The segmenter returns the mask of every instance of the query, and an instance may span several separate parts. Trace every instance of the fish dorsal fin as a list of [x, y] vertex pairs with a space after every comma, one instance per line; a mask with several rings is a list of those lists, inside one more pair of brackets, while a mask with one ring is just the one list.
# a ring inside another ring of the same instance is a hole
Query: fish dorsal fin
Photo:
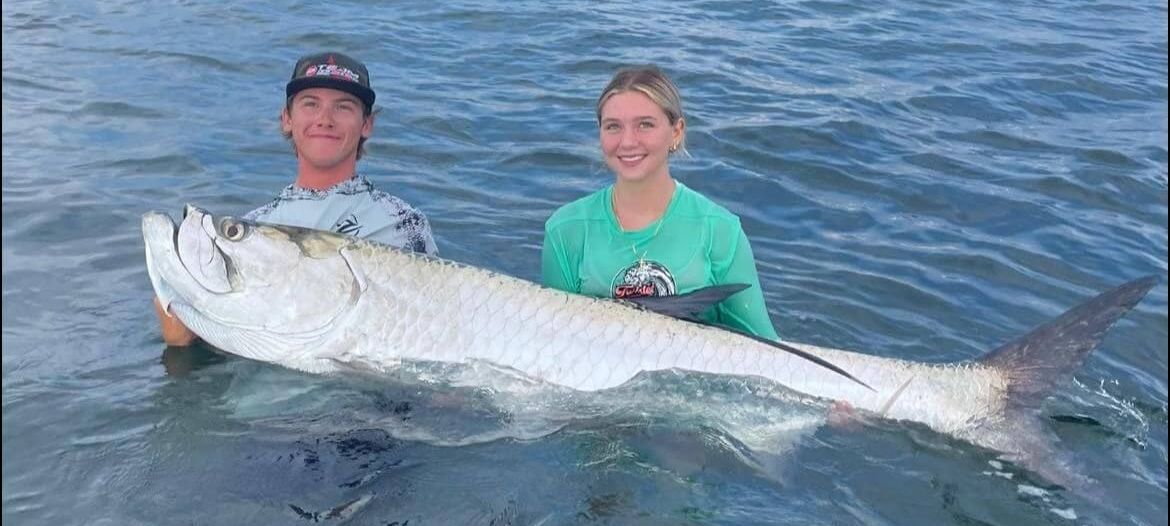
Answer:
[[709, 308], [733, 295], [750, 287], [745, 284], [726, 284], [701, 288], [686, 294], [671, 296], [658, 296], [634, 298], [625, 300], [647, 310], [679, 319], [736, 333], [777, 349], [800, 357], [830, 370], [863, 386], [872, 391], [872, 387], [830, 362], [796, 347], [762, 337], [740, 330], [710, 323], [701, 319], [700, 315]]
[[700, 315], [710, 307], [751, 286], [746, 284], [726, 284], [706, 287], [684, 294], [667, 296], [651, 296], [628, 299], [624, 300], [635, 304], [644, 309], [675, 318], [696, 322], [701, 322]]
[[698, 321], [696, 323], [721, 329], [741, 335], [785, 352], [795, 355], [832, 371], [872, 391], [876, 391], [871, 386], [839, 367], [825, 359], [791, 345], [752, 334], [745, 331], [713, 324], [705, 321]]

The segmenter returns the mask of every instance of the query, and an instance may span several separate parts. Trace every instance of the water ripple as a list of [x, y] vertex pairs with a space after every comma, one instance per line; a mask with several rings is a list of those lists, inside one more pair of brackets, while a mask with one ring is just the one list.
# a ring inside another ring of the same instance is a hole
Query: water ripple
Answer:
[[[3, 10], [4, 518], [29, 523], [288, 522], [352, 501], [355, 523], [375, 517], [422, 523], [472, 520], [746, 523], [780, 520], [795, 523], [1039, 523], [1068, 508], [1090, 523], [1165, 523], [1166, 398], [1167, 50], [1165, 2], [902, 2], [650, 0], [639, 4], [476, 0], [387, 6], [345, 0], [264, 4], [149, 3], [119, 0], [94, 4], [6, 2]], [[794, 442], [772, 441], [816, 412], [779, 396], [735, 395], [736, 385], [667, 376], [603, 400], [545, 398], [440, 400], [458, 389], [424, 386], [393, 400], [415, 404], [405, 415], [369, 392], [415, 389], [409, 384], [368, 386], [274, 371], [209, 353], [184, 360], [162, 350], [142, 261], [139, 216], [152, 208], [177, 213], [184, 202], [237, 214], [266, 201], [293, 177], [294, 157], [279, 134], [278, 117], [292, 59], [317, 47], [339, 49], [367, 61], [382, 110], [361, 172], [428, 213], [444, 256], [536, 279], [544, 220], [557, 207], [611, 181], [598, 150], [594, 108], [597, 92], [621, 64], [659, 62], [679, 83], [688, 120], [688, 151], [671, 173], [739, 215], [752, 243], [771, 315], [784, 337], [907, 359], [942, 361], [973, 358], [1099, 291], [1127, 279], [1155, 273], [1164, 281], [1116, 328], [1077, 376], [1086, 386], [1059, 390], [1050, 406], [1089, 418], [1060, 420], [1054, 426], [1074, 456], [1090, 459], [1125, 518], [1084, 502], [1062, 503], [1051, 492], [1019, 494], [1022, 474], [1002, 465], [989, 473], [985, 453], [896, 422], [855, 434], [825, 428]], [[447, 446], [413, 438], [462, 434], [489, 437]], [[505, 464], [527, 495], [494, 484]], [[574, 413], [565, 427], [548, 414]]]

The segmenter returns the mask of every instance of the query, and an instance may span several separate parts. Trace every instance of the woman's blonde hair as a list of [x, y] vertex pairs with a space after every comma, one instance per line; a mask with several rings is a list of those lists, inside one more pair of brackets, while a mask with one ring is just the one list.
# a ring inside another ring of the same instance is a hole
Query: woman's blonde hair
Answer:
[[[635, 91], [646, 96], [663, 110], [672, 126], [684, 119], [680, 94], [676, 86], [662, 70], [654, 65], [647, 65], [623, 68], [619, 70], [602, 92], [596, 104], [596, 118], [600, 126], [603, 105], [614, 95], [625, 92]], [[686, 131], [684, 122], [682, 137], [677, 145], [672, 146], [671, 152], [680, 151], [685, 152]]]

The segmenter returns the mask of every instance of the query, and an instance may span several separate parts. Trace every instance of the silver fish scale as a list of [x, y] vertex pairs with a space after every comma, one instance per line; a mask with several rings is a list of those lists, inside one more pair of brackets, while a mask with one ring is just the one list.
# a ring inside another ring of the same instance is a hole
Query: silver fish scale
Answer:
[[[513, 369], [539, 380], [581, 390], [597, 390], [618, 386], [642, 371], [675, 369], [717, 374], [762, 377], [810, 397], [845, 402], [888, 418], [921, 422], [939, 431], [1000, 451], [1057, 484], [1085, 487], [1087, 479], [1053, 458], [1039, 421], [1028, 411], [1039, 397], [1097, 346], [1103, 333], [1159, 282], [1153, 275], [1126, 283], [1087, 301], [972, 363], [928, 364], [793, 343], [788, 343], [839, 367], [873, 388], [866, 387], [807, 359], [732, 332], [676, 320], [618, 302], [568, 294], [473, 267], [433, 259], [350, 238], [261, 226], [237, 243], [224, 243], [208, 226], [204, 212], [189, 206], [177, 239], [170, 218], [153, 212], [142, 217], [150, 279], [160, 300], [208, 342], [234, 354], [312, 372], [354, 368], [390, 372], [401, 359], [463, 363], [482, 361]], [[212, 250], [222, 250], [238, 264], [230, 269]], [[225, 273], [231, 280], [232, 292], [220, 293]], [[211, 244], [193, 234], [217, 238]]]
[[479, 360], [510, 368], [546, 381], [580, 390], [597, 390], [618, 386], [642, 371], [677, 369], [720, 374], [762, 376], [810, 396], [846, 401], [861, 409], [884, 412], [889, 417], [917, 420], [950, 433], [961, 430], [973, 420], [998, 411], [1005, 382], [996, 371], [983, 368], [920, 364], [799, 344], [793, 344], [844, 369], [874, 388], [869, 390], [821, 366], [728, 331], [684, 322], [610, 301], [549, 290], [532, 283], [480, 269], [362, 243], [351, 255], [364, 272], [368, 287], [352, 318], [387, 320], [384, 326], [364, 328], [379, 347], [353, 350], [367, 362], [392, 362], [395, 358], [464, 362]]

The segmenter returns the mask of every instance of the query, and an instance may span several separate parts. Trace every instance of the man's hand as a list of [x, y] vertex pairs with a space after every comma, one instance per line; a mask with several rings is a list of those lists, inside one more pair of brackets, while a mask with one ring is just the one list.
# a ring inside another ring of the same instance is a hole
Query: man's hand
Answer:
[[199, 337], [187, 328], [177, 317], [169, 316], [163, 309], [157, 297], [155, 297], [153, 303], [160, 322], [161, 332], [164, 340], [167, 345], [173, 347], [186, 347], [190, 345]]

